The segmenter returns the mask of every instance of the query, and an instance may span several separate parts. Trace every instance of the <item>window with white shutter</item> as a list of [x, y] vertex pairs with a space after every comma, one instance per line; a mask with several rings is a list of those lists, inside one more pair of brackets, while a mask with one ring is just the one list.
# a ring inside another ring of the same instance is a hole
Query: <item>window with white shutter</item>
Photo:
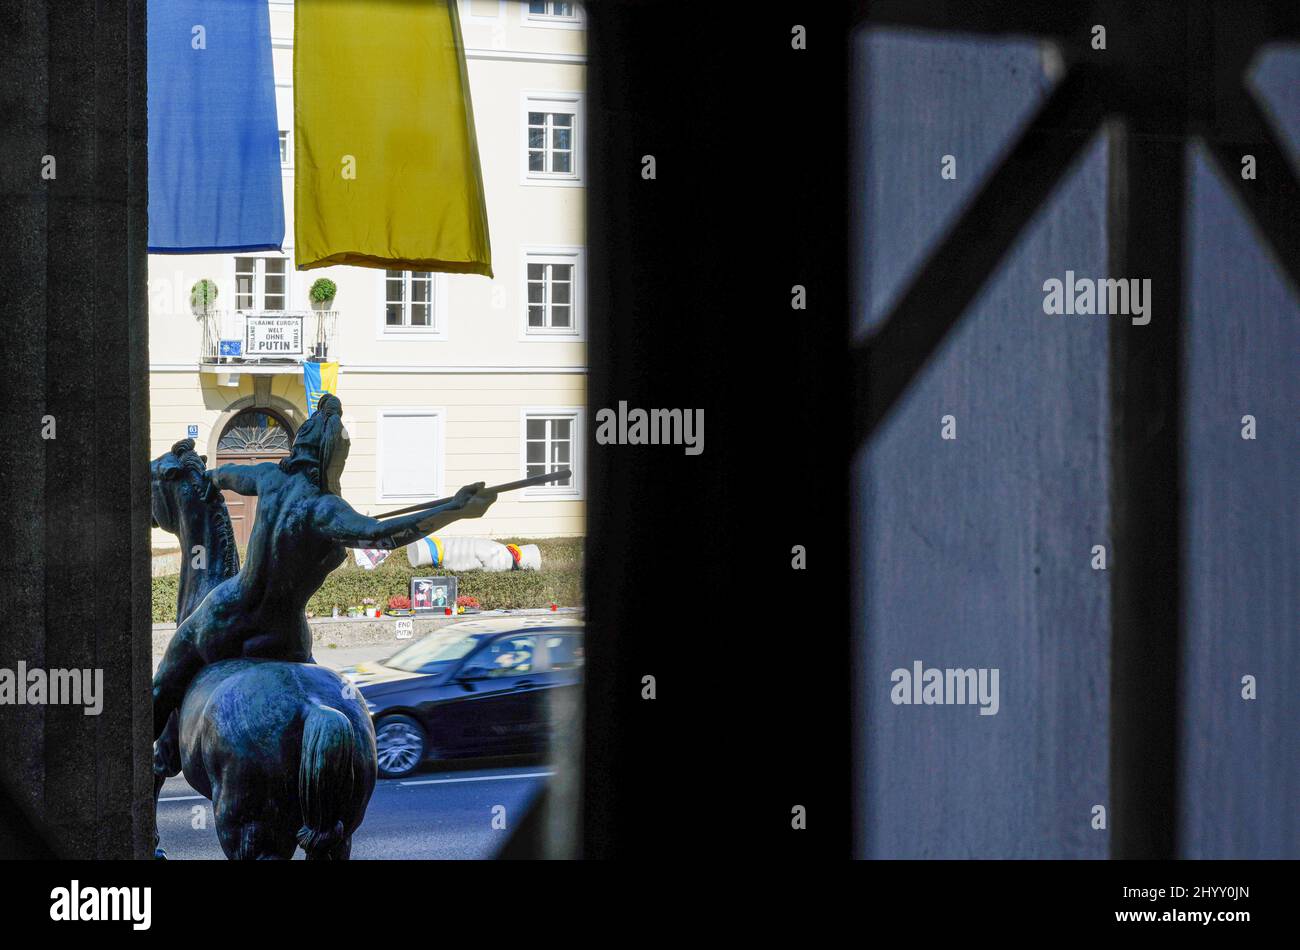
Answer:
[[381, 502], [433, 500], [443, 495], [443, 470], [444, 410], [423, 408], [397, 408], [377, 410], [376, 500]]

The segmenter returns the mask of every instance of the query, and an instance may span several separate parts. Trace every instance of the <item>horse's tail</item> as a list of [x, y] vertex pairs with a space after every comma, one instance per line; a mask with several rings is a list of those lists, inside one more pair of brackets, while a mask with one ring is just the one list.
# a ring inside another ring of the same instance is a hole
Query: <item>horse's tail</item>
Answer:
[[339, 710], [317, 705], [311, 709], [305, 720], [299, 766], [298, 788], [303, 825], [297, 834], [297, 841], [308, 854], [327, 851], [343, 841], [347, 834], [346, 823], [353, 806], [354, 773], [353, 766], [357, 752], [357, 745], [351, 721]]

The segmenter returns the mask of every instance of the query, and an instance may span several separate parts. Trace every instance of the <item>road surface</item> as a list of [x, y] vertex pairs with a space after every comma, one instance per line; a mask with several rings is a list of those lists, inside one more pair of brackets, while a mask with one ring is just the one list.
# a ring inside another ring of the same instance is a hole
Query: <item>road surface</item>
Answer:
[[[550, 773], [549, 767], [541, 763], [500, 765], [495, 759], [486, 767], [424, 769], [405, 780], [378, 780], [364, 821], [354, 838], [352, 853], [353, 859], [485, 859], [495, 857]], [[160, 796], [158, 821], [161, 844], [170, 859], [224, 859], [214, 830], [211, 803], [191, 788], [181, 775], [167, 780]], [[505, 830], [493, 828], [494, 806], [504, 805]], [[304, 858], [298, 849], [294, 859]]]

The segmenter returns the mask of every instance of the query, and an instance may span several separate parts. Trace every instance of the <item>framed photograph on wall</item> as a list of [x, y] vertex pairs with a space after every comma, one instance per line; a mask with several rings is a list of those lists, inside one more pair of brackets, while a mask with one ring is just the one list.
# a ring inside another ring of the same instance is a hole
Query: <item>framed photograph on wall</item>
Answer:
[[412, 609], [416, 611], [432, 611], [443, 612], [446, 607], [455, 608], [457, 593], [457, 578], [453, 576], [434, 576], [432, 577], [413, 577], [410, 581], [410, 601]]

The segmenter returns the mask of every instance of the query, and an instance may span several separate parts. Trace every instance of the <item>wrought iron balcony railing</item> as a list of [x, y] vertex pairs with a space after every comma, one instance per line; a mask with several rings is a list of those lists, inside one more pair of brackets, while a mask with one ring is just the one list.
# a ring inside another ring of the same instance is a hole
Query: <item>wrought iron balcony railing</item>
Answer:
[[291, 368], [309, 360], [336, 360], [335, 339], [339, 314], [332, 310], [296, 310], [292, 311], [209, 311], [201, 316], [203, 331], [199, 361], [201, 365], [226, 367], [283, 365]]

